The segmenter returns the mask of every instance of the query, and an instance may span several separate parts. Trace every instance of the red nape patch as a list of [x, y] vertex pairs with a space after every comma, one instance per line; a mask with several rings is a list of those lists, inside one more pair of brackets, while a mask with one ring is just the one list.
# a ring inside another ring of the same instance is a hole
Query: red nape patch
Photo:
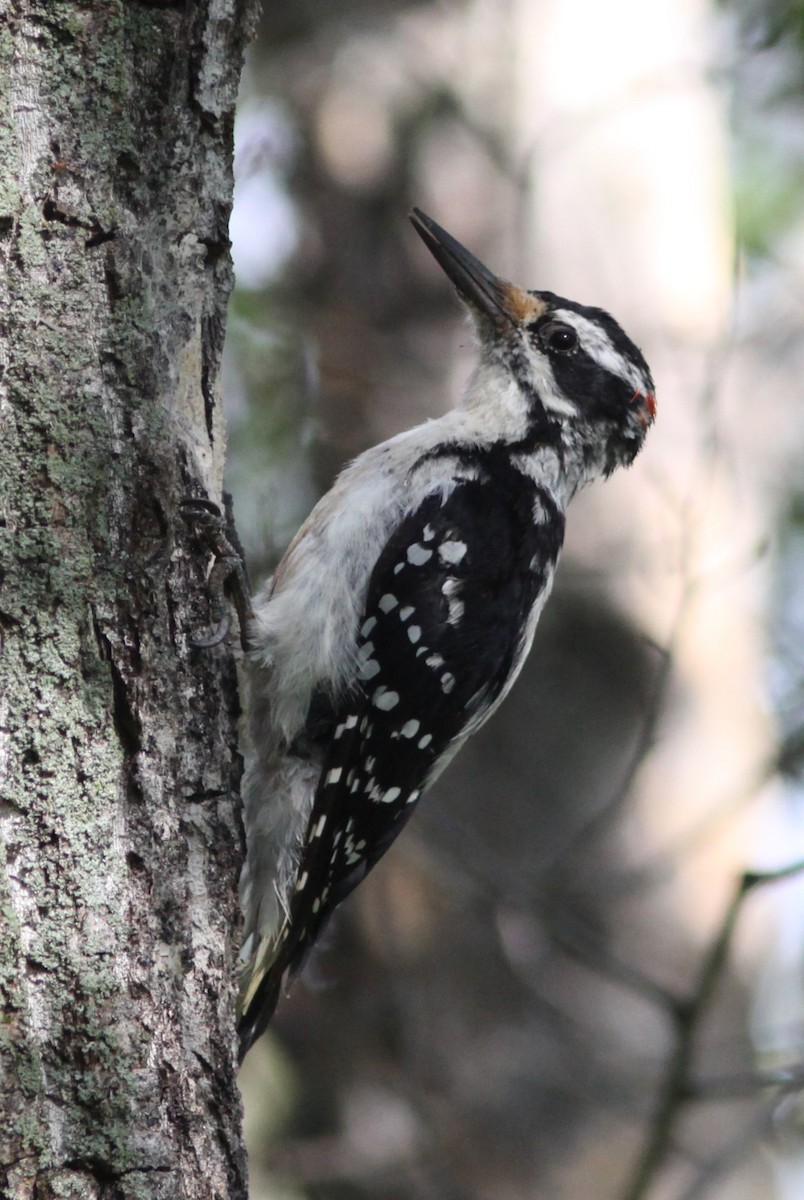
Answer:
[[641, 410], [639, 414], [639, 419], [642, 426], [646, 431], [655, 418], [657, 409], [654, 393], [635, 390], [631, 398], [632, 404], [638, 401], [642, 402]]

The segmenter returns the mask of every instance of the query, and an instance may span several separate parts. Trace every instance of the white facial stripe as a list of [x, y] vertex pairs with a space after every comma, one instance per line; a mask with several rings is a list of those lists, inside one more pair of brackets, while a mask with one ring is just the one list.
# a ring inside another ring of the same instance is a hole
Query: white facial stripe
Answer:
[[607, 334], [599, 325], [585, 317], [570, 310], [556, 310], [555, 317], [566, 324], [570, 325], [577, 331], [581, 347], [596, 363], [609, 372], [623, 379], [636, 390], [645, 391], [645, 382], [638, 368], [616, 350]]
[[566, 417], [574, 417], [578, 415], [579, 410], [558, 388], [552, 369], [544, 354], [535, 350], [529, 342], [525, 341], [524, 345], [529, 359], [531, 378], [537, 393], [547, 411]]

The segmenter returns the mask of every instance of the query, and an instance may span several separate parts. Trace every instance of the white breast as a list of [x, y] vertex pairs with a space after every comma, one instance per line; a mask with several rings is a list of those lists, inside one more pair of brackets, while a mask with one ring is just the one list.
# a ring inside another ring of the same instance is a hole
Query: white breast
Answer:
[[476, 470], [446, 457], [418, 462], [427, 451], [444, 442], [461, 414], [454, 413], [401, 435], [363, 454], [341, 474], [333, 488], [322, 498], [294, 540], [266, 591], [257, 596], [251, 636], [253, 644], [252, 662], [262, 670], [261, 686], [271, 709], [271, 723], [286, 741], [291, 741], [304, 724], [313, 690], [325, 683], [335, 694], [352, 683], [357, 667], [355, 638], [372, 570], [389, 537], [406, 514], [414, 510], [426, 496], [440, 491], [445, 499], [460, 481], [476, 477]]

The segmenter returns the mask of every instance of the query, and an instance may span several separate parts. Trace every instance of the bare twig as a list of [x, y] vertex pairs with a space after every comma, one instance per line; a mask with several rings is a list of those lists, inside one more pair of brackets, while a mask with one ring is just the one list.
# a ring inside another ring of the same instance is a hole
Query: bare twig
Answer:
[[673, 662], [673, 649], [677, 636], [681, 617], [679, 613], [679, 621], [667, 648], [661, 650], [660, 662], [637, 739], [622, 776], [609, 798], [576, 828], [544, 873], [545, 886], [549, 890], [559, 889], [576, 867], [578, 853], [610, 828], [630, 796], [638, 771], [653, 747], [663, 710]]
[[560, 892], [566, 888], [589, 846], [610, 830], [631, 796], [638, 773], [653, 748], [664, 709], [678, 647], [701, 583], [693, 568], [696, 557], [697, 523], [695, 519], [696, 508], [699, 498], [689, 495], [681, 501], [680, 513], [679, 560], [680, 591], [668, 638], [664, 646], [657, 646], [660, 658], [636, 740], [621, 777], [606, 800], [593, 811], [573, 832], [556, 854], [552, 863], [544, 872], [545, 890]]
[[714, 1157], [700, 1166], [695, 1177], [680, 1193], [677, 1200], [701, 1200], [716, 1183], [732, 1172], [745, 1160], [760, 1139], [766, 1135], [772, 1127], [777, 1107], [775, 1103], [765, 1106], [751, 1117]]
[[804, 1063], [798, 1062], [785, 1067], [766, 1070], [748, 1071], [730, 1075], [697, 1078], [688, 1085], [687, 1098], [691, 1101], [710, 1101], [714, 1099], [731, 1098], [756, 1094], [765, 1089], [774, 1089], [781, 1091], [804, 1089]]
[[[493, 851], [486, 840], [477, 834], [469, 823], [452, 813], [447, 816], [433, 807], [426, 818], [431, 827], [444, 829], [449, 835], [438, 840], [439, 878], [445, 875], [444, 859], [453, 860], [456, 882], [450, 886], [457, 888], [459, 878], [465, 904], [472, 893], [481, 894], [539, 921], [556, 949], [596, 974], [642, 997], [665, 1011], [674, 1011], [678, 999], [653, 978], [617, 955], [591, 925], [571, 909], [566, 898], [545, 893], [541, 886], [526, 877], [510, 873], [507, 859]], [[415, 853], [416, 845], [411, 839], [405, 847], [408, 854]], [[517, 975], [526, 982], [524, 973], [520, 970]]]
[[610, 891], [619, 897], [643, 890], [647, 886], [659, 884], [671, 877], [678, 870], [678, 864], [700, 850], [740, 813], [756, 801], [762, 790], [779, 772], [778, 754], [774, 754], [758, 764], [750, 778], [709, 805], [705, 812], [671, 842], [648, 859], [628, 869], [620, 869], [616, 878], [607, 885]]
[[781, 881], [804, 872], [804, 861], [799, 861], [779, 870], [766, 872], [746, 872], [740, 880], [718, 930], [702, 962], [696, 983], [689, 997], [677, 1005], [674, 1014], [677, 1034], [675, 1047], [668, 1060], [659, 1091], [657, 1106], [648, 1131], [647, 1140], [621, 1200], [645, 1200], [653, 1183], [671, 1148], [674, 1134], [683, 1108], [691, 1092], [690, 1077], [698, 1033], [723, 972], [737, 921], [746, 897], [759, 886]]

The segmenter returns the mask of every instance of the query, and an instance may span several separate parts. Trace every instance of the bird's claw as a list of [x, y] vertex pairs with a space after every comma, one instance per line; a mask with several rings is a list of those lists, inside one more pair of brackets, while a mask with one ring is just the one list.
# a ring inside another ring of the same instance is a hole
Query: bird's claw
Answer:
[[216, 647], [224, 641], [230, 630], [231, 626], [230, 620], [227, 613], [218, 624], [215, 630], [207, 636], [203, 637], [199, 636], [188, 636], [187, 640], [189, 645], [194, 648], [201, 649], [208, 649]]
[[247, 632], [252, 613], [248, 577], [230, 512], [224, 514], [218, 505], [205, 498], [193, 497], [183, 500], [179, 509], [181, 517], [190, 525], [213, 559], [207, 582], [210, 598], [210, 609], [214, 628], [209, 635], [188, 637], [189, 645], [199, 649], [210, 649], [222, 643], [230, 631], [231, 622], [226, 605], [228, 594], [235, 606], [239, 619], [241, 643], [244, 650], [248, 649]]

